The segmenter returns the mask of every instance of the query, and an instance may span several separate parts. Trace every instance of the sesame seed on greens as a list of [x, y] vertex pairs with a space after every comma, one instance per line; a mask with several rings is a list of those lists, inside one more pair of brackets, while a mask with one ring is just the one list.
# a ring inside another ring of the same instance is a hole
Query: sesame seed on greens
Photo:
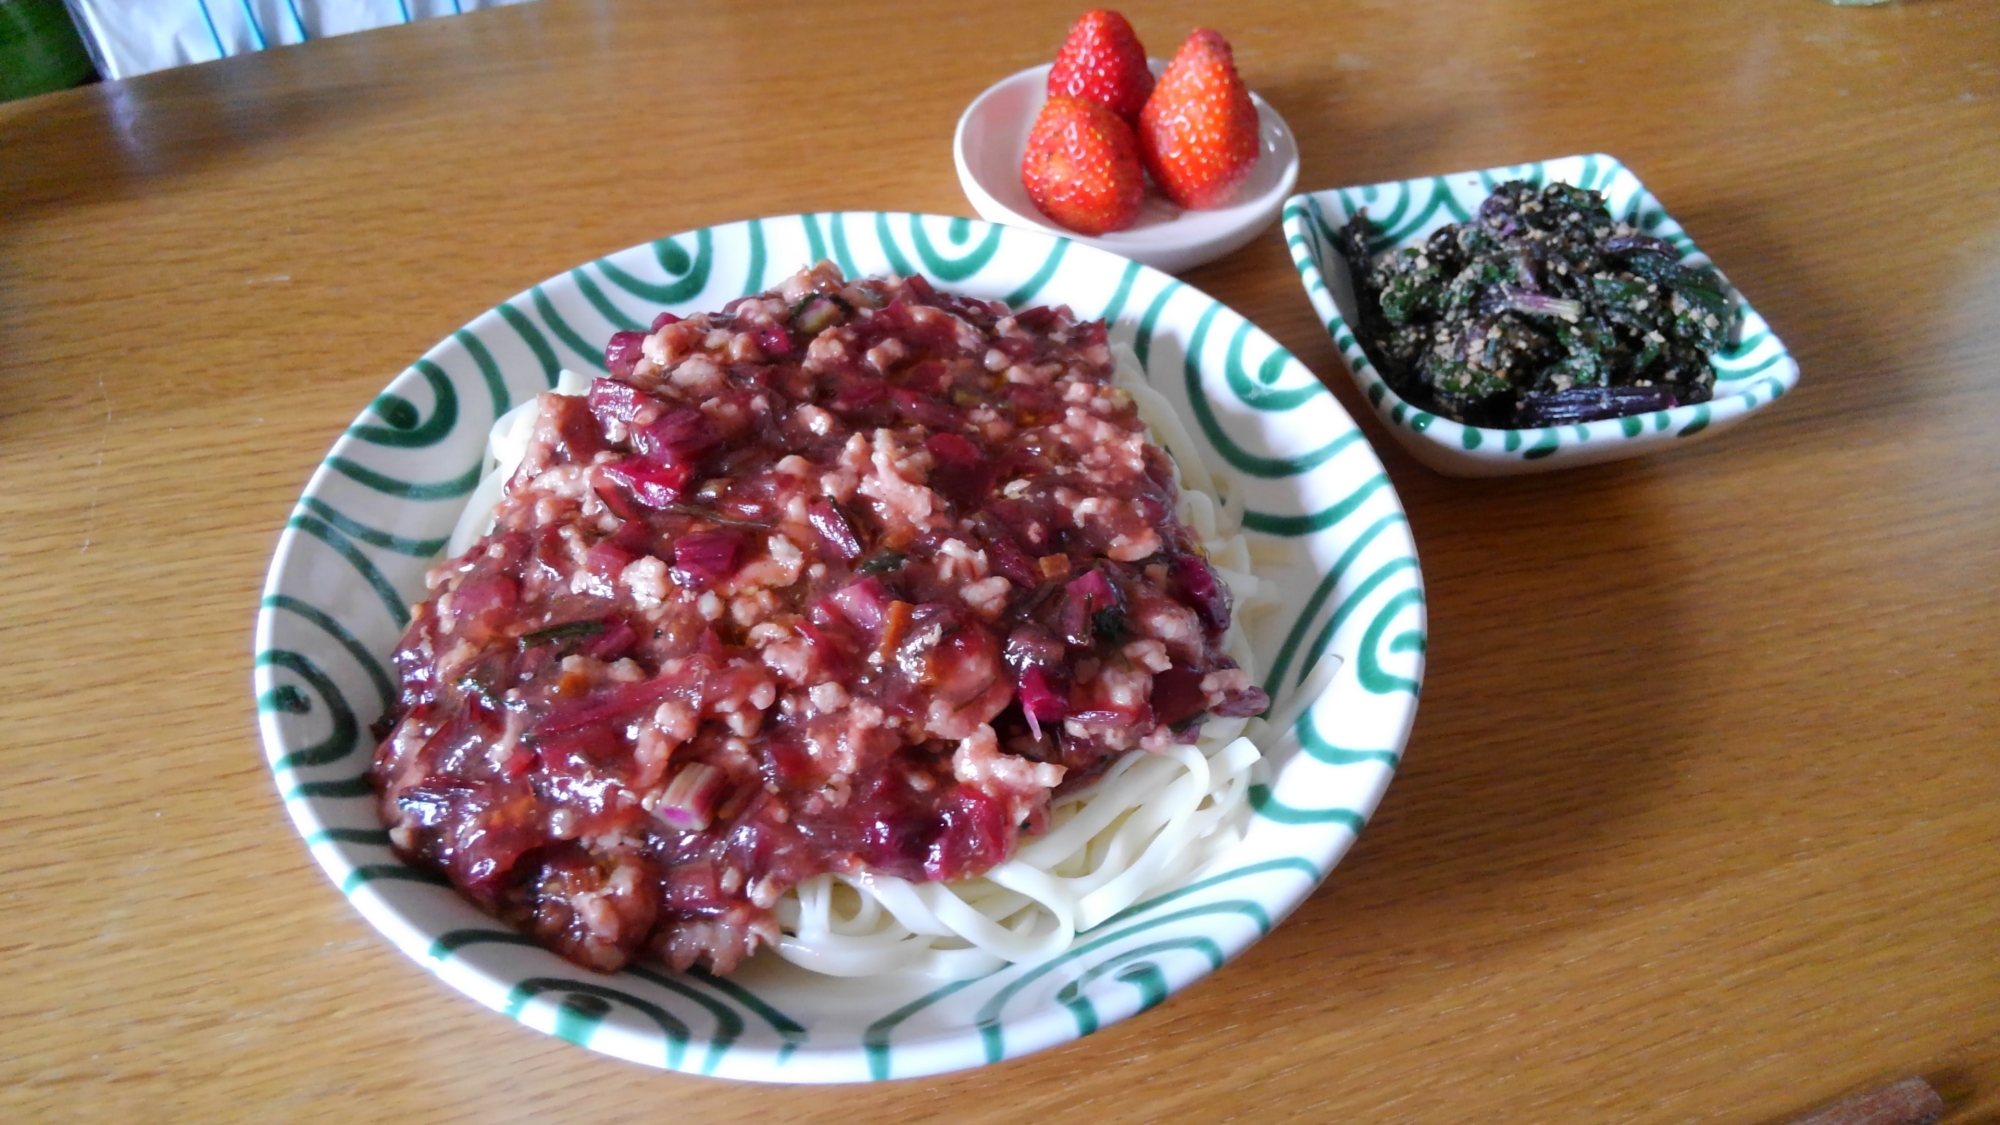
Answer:
[[1716, 378], [1707, 358], [1730, 343], [1738, 329], [1738, 313], [1725, 282], [1711, 267], [1683, 265], [1673, 245], [1613, 220], [1600, 193], [1555, 182], [1539, 189], [1524, 180], [1500, 184], [1471, 220], [1439, 229], [1422, 245], [1374, 256], [1367, 247], [1374, 228], [1363, 211], [1341, 230], [1335, 243], [1354, 274], [1361, 313], [1358, 340], [1394, 390], [1412, 404], [1463, 423], [1504, 429], [1581, 422], [1709, 400]]

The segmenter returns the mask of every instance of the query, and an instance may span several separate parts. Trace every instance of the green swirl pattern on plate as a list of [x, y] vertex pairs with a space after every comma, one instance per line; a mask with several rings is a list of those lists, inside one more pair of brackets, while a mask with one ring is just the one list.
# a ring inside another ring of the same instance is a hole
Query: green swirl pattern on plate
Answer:
[[1467, 426], [1415, 408], [1389, 388], [1355, 339], [1356, 304], [1346, 264], [1335, 249], [1335, 233], [1364, 209], [1376, 233], [1370, 240], [1376, 253], [1420, 244], [1442, 226], [1467, 220], [1498, 184], [1521, 178], [1537, 185], [1561, 181], [1603, 193], [1614, 217], [1676, 246], [1690, 264], [1710, 262], [1633, 173], [1613, 157], [1596, 154], [1405, 181], [1300, 194], [1285, 201], [1283, 228], [1307, 296], [1343, 357], [1352, 377], [1395, 438], [1427, 465], [1450, 475], [1495, 476], [1567, 467], [1653, 452], [1719, 433], [1791, 390], [1800, 372], [1784, 346], [1738, 292], [1731, 294], [1743, 313], [1738, 341], [1729, 351], [1711, 358], [1718, 379], [1711, 402], [1584, 424], [1511, 431]]
[[[258, 617], [253, 685], [267, 755], [289, 812], [319, 864], [370, 922], [415, 960], [467, 995], [536, 1029], [636, 1063], [720, 1076], [771, 1081], [851, 1081], [928, 1074], [1014, 1057], [1079, 1036], [1148, 1008], [1232, 958], [1293, 910], [1342, 855], [1389, 783], [1414, 717], [1425, 639], [1424, 599], [1412, 539], [1393, 489], [1360, 432], [1309, 370], [1241, 316], [1172, 277], [1067, 240], [962, 218], [850, 212], [752, 220], [674, 236], [614, 254], [533, 286], [445, 339], [393, 382], [332, 447], [281, 536]], [[1241, 846], [1188, 884], [1135, 906], [1083, 936], [1059, 958], [952, 985], [919, 978], [858, 982], [821, 978], [762, 957], [730, 979], [636, 967], [606, 978], [576, 969], [484, 916], [436, 878], [397, 861], [364, 776], [373, 748], [367, 732], [395, 692], [388, 657], [423, 590], [422, 579], [476, 480], [488, 428], [500, 411], [550, 387], [561, 368], [597, 373], [610, 332], [649, 322], [657, 312], [712, 310], [828, 256], [855, 275], [920, 270], [942, 286], [1015, 305], [1066, 304], [1084, 317], [1104, 316], [1143, 359], [1150, 379], [1188, 421], [1211, 471], [1227, 478], [1256, 537], [1289, 544], [1296, 563], [1262, 570], [1281, 589], [1282, 605], [1249, 621], [1261, 673], [1275, 698], [1293, 692], [1314, 660], [1329, 650], [1345, 661], [1334, 684], [1297, 722], [1298, 748], [1267, 764], [1255, 791], [1256, 815]]]

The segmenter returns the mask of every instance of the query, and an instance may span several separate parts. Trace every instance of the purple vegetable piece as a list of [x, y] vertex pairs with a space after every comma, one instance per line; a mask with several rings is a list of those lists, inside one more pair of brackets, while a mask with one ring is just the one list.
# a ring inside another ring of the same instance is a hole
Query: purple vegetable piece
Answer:
[[609, 663], [626, 654], [637, 640], [637, 633], [627, 622], [619, 621], [609, 628], [581, 642], [576, 651]]
[[1165, 726], [1175, 726], [1199, 714], [1205, 709], [1206, 701], [1200, 685], [1203, 675], [1199, 670], [1184, 665], [1176, 664], [1164, 672], [1156, 673], [1153, 678], [1150, 702], [1156, 721]]
[[718, 769], [706, 763], [696, 762], [683, 767], [669, 784], [654, 811], [654, 815], [674, 827], [699, 832], [709, 826], [727, 777]]
[[1623, 386], [1619, 387], [1584, 387], [1524, 396], [1516, 409], [1516, 423], [1521, 427], [1573, 424], [1671, 408], [1679, 404], [1671, 389], [1658, 386]]
[[1017, 324], [1025, 328], [1036, 330], [1046, 327], [1057, 319], [1057, 311], [1047, 306], [1036, 306], [1014, 314]]
[[627, 384], [607, 379], [594, 380], [586, 396], [586, 404], [603, 425], [612, 422], [629, 423], [638, 411], [651, 400], [641, 392]]
[[1122, 597], [1103, 568], [1094, 568], [1066, 585], [1066, 600], [1061, 616], [1061, 627], [1066, 641], [1073, 646], [1088, 647], [1093, 643], [1093, 620], [1096, 614], [1109, 610], [1123, 609]]
[[794, 346], [789, 333], [781, 324], [767, 324], [756, 333], [756, 339], [760, 349], [767, 357], [777, 357], [791, 354]]
[[871, 631], [879, 630], [886, 618], [890, 599], [886, 589], [878, 579], [868, 576], [852, 583], [831, 595], [832, 600], [846, 617], [856, 625]]
[[697, 408], [684, 408], [664, 415], [645, 428], [634, 432], [631, 438], [634, 447], [658, 460], [672, 464], [694, 464], [704, 454], [721, 443], [721, 437], [710, 420]]
[[826, 409], [852, 423], [866, 422], [879, 425], [890, 420], [888, 412], [883, 408], [888, 406], [889, 389], [881, 380], [865, 378], [850, 372], [838, 388], [834, 397], [826, 403]]
[[1519, 251], [1514, 256], [1516, 271], [1523, 291], [1533, 294], [1542, 294], [1540, 264], [1527, 251]]
[[1014, 672], [1014, 690], [1020, 699], [1020, 710], [1028, 719], [1028, 727], [1038, 742], [1042, 738], [1042, 723], [1059, 723], [1070, 710], [1070, 672], [1062, 664], [1063, 644], [1033, 625], [1022, 625], [1006, 638], [1006, 666]]
[[731, 529], [690, 532], [675, 540], [673, 570], [678, 578], [690, 587], [703, 588], [734, 573], [739, 563], [745, 545], [743, 532]]
[[1573, 321], [1581, 317], [1584, 309], [1579, 301], [1543, 295], [1513, 288], [1503, 288], [1499, 291], [1502, 298], [1502, 307], [1531, 315], [1555, 317]]
[[1522, 229], [1517, 211], [1518, 201], [1506, 192], [1496, 192], [1484, 200], [1474, 219], [1502, 238], [1512, 237]]
[[1183, 596], [1210, 629], [1227, 629], [1231, 612], [1231, 602], [1229, 592], [1217, 579], [1213, 571], [1203, 558], [1191, 554], [1176, 555], [1169, 564], [1169, 575]]
[[1058, 723], [1067, 715], [1068, 706], [1062, 683], [1046, 666], [1038, 664], [1027, 668], [1021, 673], [1017, 687], [1019, 699], [1033, 735], [1038, 742], [1042, 736], [1041, 725]]
[[823, 498], [812, 505], [808, 511], [808, 521], [834, 552], [844, 560], [852, 560], [860, 557], [864, 549], [858, 537], [847, 519], [831, 501]]
[[905, 387], [896, 387], [891, 390], [890, 396], [897, 409], [910, 420], [941, 432], [956, 430], [963, 422], [962, 415], [949, 404]]
[[1680, 253], [1672, 244], [1654, 236], [1638, 233], [1607, 238], [1601, 245], [1602, 252], [1608, 256], [1624, 256], [1634, 253], [1656, 253], [1664, 255], [1670, 261], [1679, 261]]
[[1014, 629], [1009, 635], [1004, 650], [1004, 659], [1007, 665], [1018, 674], [1033, 666], [1042, 666], [1060, 671], [1066, 651], [1064, 643], [1034, 624], [1024, 624]]
[[1018, 589], [1031, 589], [1039, 583], [1042, 577], [1036, 563], [1020, 550], [1008, 538], [997, 538], [988, 542], [986, 546], [992, 572], [1006, 578]]
[[[599, 466], [594, 470], [613, 483], [622, 486], [640, 503], [653, 508], [664, 508], [678, 501], [693, 475], [693, 470], [686, 465], [665, 463], [655, 457], [633, 456]], [[622, 502], [600, 488], [599, 492], [611, 506]]]
[[[956, 432], [938, 432], [930, 435], [924, 444], [936, 463], [931, 475], [931, 486], [955, 502], [970, 505], [985, 498], [993, 487], [995, 466], [974, 443]], [[956, 425], [956, 412], [931, 400], [918, 398], [922, 402], [952, 415], [955, 421], [945, 424]], [[903, 407], [908, 391], [900, 387], [894, 392], [899, 407]], [[917, 420], [933, 426], [939, 424], [912, 413]]]
[[632, 331], [622, 331], [613, 334], [606, 347], [605, 360], [609, 372], [616, 377], [630, 375], [642, 354], [642, 345], [647, 333]]

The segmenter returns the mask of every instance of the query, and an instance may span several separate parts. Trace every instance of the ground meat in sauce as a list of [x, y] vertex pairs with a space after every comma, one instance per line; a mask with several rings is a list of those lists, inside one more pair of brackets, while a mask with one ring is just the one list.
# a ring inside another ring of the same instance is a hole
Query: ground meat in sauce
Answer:
[[725, 973], [778, 932], [771, 907], [785, 890], [815, 873], [873, 871], [915, 880], [949, 880], [985, 872], [1041, 823], [1051, 791], [1092, 778], [1124, 751], [1187, 739], [1203, 714], [1254, 715], [1268, 700], [1220, 649], [1231, 602], [1175, 513], [1172, 468], [1113, 379], [1104, 323], [1077, 323], [1066, 308], [1021, 311], [937, 292], [922, 278], [849, 282], [825, 262], [767, 293], [611, 340], [604, 377], [584, 397], [542, 396], [535, 434], [485, 540], [430, 573], [430, 590], [395, 654], [400, 691], [371, 772], [396, 847], [574, 963], [609, 971], [642, 954]]

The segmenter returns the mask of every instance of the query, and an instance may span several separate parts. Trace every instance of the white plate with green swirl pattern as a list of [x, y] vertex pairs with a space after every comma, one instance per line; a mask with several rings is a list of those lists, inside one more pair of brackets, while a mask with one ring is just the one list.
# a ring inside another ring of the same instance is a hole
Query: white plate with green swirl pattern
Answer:
[[1420, 245], [1441, 226], [1468, 220], [1497, 185], [1512, 180], [1567, 183], [1603, 193], [1613, 217], [1676, 246], [1687, 264], [1708, 265], [1709, 260], [1633, 173], [1611, 155], [1595, 154], [1455, 174], [1294, 195], [1283, 206], [1283, 228], [1307, 295], [1346, 362], [1350, 374], [1396, 440], [1427, 466], [1447, 475], [1477, 477], [1511, 475], [1580, 466], [1670, 449], [1723, 432], [1788, 392], [1798, 382], [1799, 367], [1766, 323], [1732, 286], [1729, 295], [1743, 314], [1735, 345], [1710, 358], [1717, 380], [1711, 401], [1587, 423], [1512, 430], [1467, 426], [1416, 407], [1389, 388], [1356, 340], [1357, 307], [1346, 263], [1335, 248], [1335, 233], [1365, 208], [1378, 233], [1370, 239], [1375, 253]]
[[[1412, 539], [1394, 491], [1365, 439], [1312, 373], [1244, 318], [1176, 279], [1107, 253], [1031, 231], [948, 217], [850, 212], [763, 219], [698, 230], [625, 250], [545, 281], [471, 321], [397, 377], [335, 444], [309, 484], [279, 542], [257, 622], [254, 685], [265, 748], [287, 808], [315, 858], [364, 916], [416, 962], [470, 997], [533, 1028], [611, 1055], [667, 1069], [753, 1080], [832, 1083], [931, 1074], [1021, 1056], [1133, 1015], [1223, 965], [1294, 909], [1347, 849], [1389, 782], [1413, 720], [1423, 665], [1424, 601]], [[648, 323], [657, 312], [714, 309], [826, 257], [852, 275], [923, 272], [937, 285], [1019, 306], [1058, 303], [1113, 323], [1112, 338], [1132, 344], [1152, 380], [1186, 416], [1211, 462], [1243, 495], [1251, 533], [1292, 543], [1293, 564], [1263, 571], [1283, 588], [1283, 607], [1256, 619], [1251, 632], [1264, 684], [1284, 699], [1323, 651], [1344, 659], [1335, 682], [1297, 720], [1295, 748], [1276, 753], [1252, 798], [1257, 812], [1242, 843], [1187, 885], [1139, 904], [1085, 934], [1058, 958], [951, 985], [913, 976], [850, 982], [812, 975], [766, 956], [726, 979], [641, 966], [600, 977], [531, 945], [392, 853], [364, 776], [374, 747], [364, 732], [393, 696], [388, 657], [475, 478], [487, 431], [497, 413], [552, 385], [560, 368], [598, 373], [609, 334]]]

